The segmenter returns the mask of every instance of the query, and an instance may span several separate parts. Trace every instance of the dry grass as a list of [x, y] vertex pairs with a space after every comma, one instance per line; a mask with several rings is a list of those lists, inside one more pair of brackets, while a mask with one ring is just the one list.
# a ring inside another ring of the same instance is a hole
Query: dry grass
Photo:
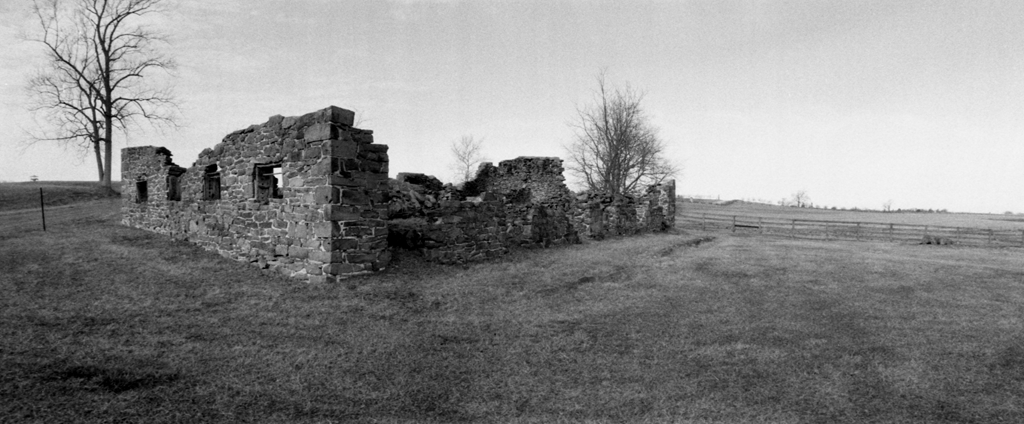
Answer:
[[615, 422], [1024, 422], [1024, 259], [1015, 251], [860, 243], [806, 242], [749, 237], [703, 239], [684, 234], [639, 237], [557, 249], [520, 252], [498, 261], [459, 267], [436, 266], [405, 256], [389, 272], [337, 285], [308, 285], [272, 276], [160, 236], [114, 225], [116, 201], [86, 206], [48, 232], [0, 230], [0, 422]]

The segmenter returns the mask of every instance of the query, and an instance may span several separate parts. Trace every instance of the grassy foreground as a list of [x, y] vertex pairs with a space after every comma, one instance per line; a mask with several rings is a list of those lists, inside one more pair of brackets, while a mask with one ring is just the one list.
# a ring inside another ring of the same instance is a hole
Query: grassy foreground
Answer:
[[728, 236], [700, 243], [694, 234], [648, 236], [515, 254], [498, 261], [459, 267], [434, 266], [405, 257], [386, 273], [337, 285], [309, 285], [273, 276], [161, 236], [116, 225], [116, 201], [94, 202], [48, 225], [50, 230], [0, 228], [0, 422], [453, 422], [1023, 422], [1024, 414], [1024, 260], [1020, 251], [865, 243], [811, 242]]

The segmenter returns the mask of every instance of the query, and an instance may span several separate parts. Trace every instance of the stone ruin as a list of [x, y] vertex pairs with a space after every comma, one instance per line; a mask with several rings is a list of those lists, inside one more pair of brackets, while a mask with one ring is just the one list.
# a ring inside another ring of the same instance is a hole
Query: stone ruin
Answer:
[[548, 157], [525, 157], [481, 165], [474, 180], [455, 187], [423, 174], [399, 173], [395, 179], [388, 179], [388, 146], [374, 143], [372, 131], [353, 127], [353, 112], [334, 106], [298, 117], [273, 116], [267, 121], [230, 134], [212, 148], [203, 150], [191, 168], [176, 165], [168, 148], [149, 146], [122, 149], [122, 223], [186, 240], [227, 257], [315, 282], [324, 282], [385, 269], [395, 248], [419, 251], [429, 260], [444, 263], [459, 263], [499, 256], [513, 248], [561, 245], [609, 236], [664, 231], [675, 227], [675, 181], [649, 187], [640, 197], [571, 192], [564, 183], [562, 160]]

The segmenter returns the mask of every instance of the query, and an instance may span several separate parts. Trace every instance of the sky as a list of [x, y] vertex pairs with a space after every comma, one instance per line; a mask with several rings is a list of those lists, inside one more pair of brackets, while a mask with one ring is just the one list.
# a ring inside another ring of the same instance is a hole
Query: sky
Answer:
[[[493, 162], [524, 156], [563, 156], [573, 137], [572, 121], [577, 109], [593, 103], [597, 75], [605, 69], [609, 84], [644, 90], [643, 107], [666, 145], [666, 156], [682, 169], [677, 178], [677, 194], [780, 201], [803, 189], [815, 205], [880, 209], [889, 200], [894, 208], [944, 209], [967, 212], [1024, 212], [1024, 1], [930, 0], [501, 1], [165, 0], [167, 12], [147, 23], [169, 36], [163, 51], [178, 61], [173, 81], [183, 116], [177, 129], [142, 128], [115, 142], [115, 151], [127, 146], [155, 145], [170, 148], [178, 165], [190, 166], [200, 152], [233, 131], [264, 122], [272, 115], [296, 116], [333, 105], [357, 111], [358, 126], [374, 130], [376, 142], [390, 146], [390, 172], [422, 172], [452, 181], [450, 144], [466, 134], [483, 139], [483, 154]], [[38, 29], [30, 14], [30, 0], [0, 1], [0, 181], [96, 179], [95, 160], [81, 151], [45, 143], [26, 144], [27, 133], [39, 125], [27, 111], [26, 82], [42, 63], [41, 46], [23, 39]], [[115, 153], [115, 174], [121, 160]]]

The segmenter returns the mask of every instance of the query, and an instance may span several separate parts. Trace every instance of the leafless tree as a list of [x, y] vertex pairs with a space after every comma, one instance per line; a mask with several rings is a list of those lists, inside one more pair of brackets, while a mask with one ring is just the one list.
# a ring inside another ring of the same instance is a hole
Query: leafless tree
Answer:
[[452, 167], [456, 175], [456, 179], [462, 179], [459, 182], [469, 181], [475, 177], [475, 173], [479, 165], [486, 160], [481, 154], [483, 139], [477, 139], [470, 135], [464, 135], [457, 141], [452, 142], [451, 147], [451, 151], [454, 161]]
[[883, 211], [887, 212], [891, 212], [893, 203], [893, 200], [890, 199], [883, 203]]
[[658, 183], [676, 174], [679, 169], [664, 157], [665, 143], [658, 137], [657, 130], [650, 122], [641, 105], [645, 93], [633, 90], [628, 84], [623, 89], [608, 87], [603, 71], [597, 78], [598, 87], [595, 93], [595, 103], [578, 109], [576, 118], [572, 124], [576, 131], [575, 139], [567, 146], [569, 171], [581, 180], [588, 189], [616, 194], [624, 194], [636, 192], [641, 185]]
[[805, 190], [800, 190], [792, 195], [792, 204], [797, 207], [807, 207], [810, 201], [810, 198]]
[[174, 125], [177, 117], [177, 105], [170, 90], [155, 83], [160, 73], [166, 73], [174, 69], [173, 61], [161, 54], [155, 46], [164, 39], [140, 22], [148, 15], [161, 12], [161, 0], [34, 0], [33, 9], [41, 30], [33, 39], [44, 46], [48, 63], [29, 81], [28, 90], [36, 102], [31, 109], [49, 125], [40, 133], [31, 135], [34, 141], [57, 141], [87, 149], [91, 148], [95, 154], [100, 182], [109, 189], [112, 175], [112, 143], [115, 129], [123, 135], [143, 122], [156, 125]]

